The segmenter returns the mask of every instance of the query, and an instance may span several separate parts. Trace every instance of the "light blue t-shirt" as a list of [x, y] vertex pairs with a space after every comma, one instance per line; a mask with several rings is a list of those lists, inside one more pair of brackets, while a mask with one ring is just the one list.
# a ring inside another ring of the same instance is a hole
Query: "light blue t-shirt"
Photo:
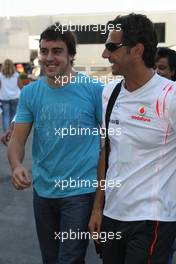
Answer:
[[32, 122], [34, 128], [32, 158], [32, 173], [33, 185], [38, 194], [43, 197], [56, 198], [82, 194], [95, 191], [96, 183], [97, 166], [100, 146], [100, 140], [98, 128], [102, 121], [102, 102], [101, 98], [102, 94], [103, 84], [80, 73], [78, 73], [72, 82], [56, 89], [48, 86], [44, 78], [42, 78], [35, 82], [28, 85], [22, 90], [17, 111], [17, 115], [15, 121], [17, 123], [27, 123]]

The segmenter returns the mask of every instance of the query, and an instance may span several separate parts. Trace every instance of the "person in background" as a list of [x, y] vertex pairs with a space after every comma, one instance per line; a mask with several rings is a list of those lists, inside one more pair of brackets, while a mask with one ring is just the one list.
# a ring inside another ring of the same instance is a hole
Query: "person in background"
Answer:
[[[166, 78], [171, 80], [176, 81], [176, 51], [166, 47], [159, 47], [157, 50], [155, 62], [155, 68], [157, 73], [162, 76]], [[176, 250], [176, 240], [173, 245], [170, 253], [169, 260], [168, 264], [172, 264], [173, 262], [173, 257], [174, 253]]]
[[0, 76], [0, 99], [2, 106], [2, 121], [3, 131], [5, 132], [9, 127], [14, 116], [15, 115], [18, 102], [18, 100], [20, 93], [20, 89], [23, 86], [18, 74], [16, 71], [15, 65], [13, 64], [12, 60], [8, 59], [6, 59], [2, 65]]
[[167, 47], [159, 47], [157, 50], [156, 56], [155, 63], [156, 72], [160, 75], [166, 78], [171, 80], [176, 81], [176, 51]]

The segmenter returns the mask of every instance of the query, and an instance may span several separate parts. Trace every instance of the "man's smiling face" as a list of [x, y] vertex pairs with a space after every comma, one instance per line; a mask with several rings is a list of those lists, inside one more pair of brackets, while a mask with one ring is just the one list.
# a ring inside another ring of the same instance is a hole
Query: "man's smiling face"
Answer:
[[44, 73], [48, 78], [53, 79], [54, 79], [56, 75], [57, 77], [60, 76], [68, 75], [71, 71], [72, 66], [71, 63], [73, 59], [73, 55], [68, 54], [68, 50], [66, 44], [61, 40], [51, 41], [42, 39], [40, 43], [40, 62]]

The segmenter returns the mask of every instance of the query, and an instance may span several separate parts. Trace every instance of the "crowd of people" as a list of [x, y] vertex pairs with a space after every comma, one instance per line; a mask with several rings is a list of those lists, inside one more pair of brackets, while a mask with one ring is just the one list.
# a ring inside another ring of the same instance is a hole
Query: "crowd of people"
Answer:
[[[1, 141], [8, 146], [8, 156], [12, 172], [12, 182], [17, 191], [33, 186], [34, 214], [43, 263], [48, 264], [84, 264], [86, 251], [90, 236], [95, 240], [97, 250], [101, 253], [103, 264], [167, 264], [172, 263], [176, 233], [176, 167], [175, 163], [176, 153], [176, 109], [175, 105], [176, 95], [176, 52], [166, 47], [159, 47], [153, 23], [145, 15], [132, 13], [124, 16], [118, 16], [106, 25], [115, 25], [109, 33], [102, 56], [110, 62], [113, 76], [122, 75], [123, 79], [120, 83], [116, 79], [106, 85], [74, 70], [74, 61], [76, 53], [76, 39], [73, 32], [68, 29], [62, 32], [56, 29], [56, 24], [50, 26], [41, 33], [39, 42], [40, 62], [44, 75], [34, 82], [24, 87], [21, 92], [15, 117], [15, 111], [9, 114], [8, 122], [4, 121], [4, 133], [1, 137]], [[19, 96], [18, 89], [18, 76], [13, 69], [10, 73], [5, 71], [6, 67], [2, 67], [2, 72], [0, 76], [0, 98], [3, 105], [4, 101], [16, 100]], [[32, 177], [23, 165], [26, 141], [33, 126]], [[100, 126], [105, 132], [105, 143], [100, 137]], [[6, 98], [2, 97], [3, 91], [14, 96]], [[115, 30], [116, 25], [120, 25], [121, 30]], [[4, 120], [5, 111], [3, 106], [3, 119]], [[14, 84], [8, 86], [7, 81]], [[14, 123], [10, 124], [14, 116]], [[62, 25], [57, 24], [57, 29]]]

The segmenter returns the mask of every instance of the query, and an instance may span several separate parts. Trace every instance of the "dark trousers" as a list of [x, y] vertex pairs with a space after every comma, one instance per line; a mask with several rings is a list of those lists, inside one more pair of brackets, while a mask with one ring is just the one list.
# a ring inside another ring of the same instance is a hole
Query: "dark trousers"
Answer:
[[[134, 221], [128, 222], [115, 220], [107, 217], [103, 215], [102, 228], [101, 232], [106, 232], [106, 238], [111, 231], [114, 235], [115, 239], [108, 239], [104, 242], [101, 243], [103, 260], [103, 264], [166, 264], [168, 263], [170, 251], [176, 234], [176, 222], [145, 221]], [[121, 233], [121, 237], [119, 240], [119, 233], [117, 237], [117, 231]]]

